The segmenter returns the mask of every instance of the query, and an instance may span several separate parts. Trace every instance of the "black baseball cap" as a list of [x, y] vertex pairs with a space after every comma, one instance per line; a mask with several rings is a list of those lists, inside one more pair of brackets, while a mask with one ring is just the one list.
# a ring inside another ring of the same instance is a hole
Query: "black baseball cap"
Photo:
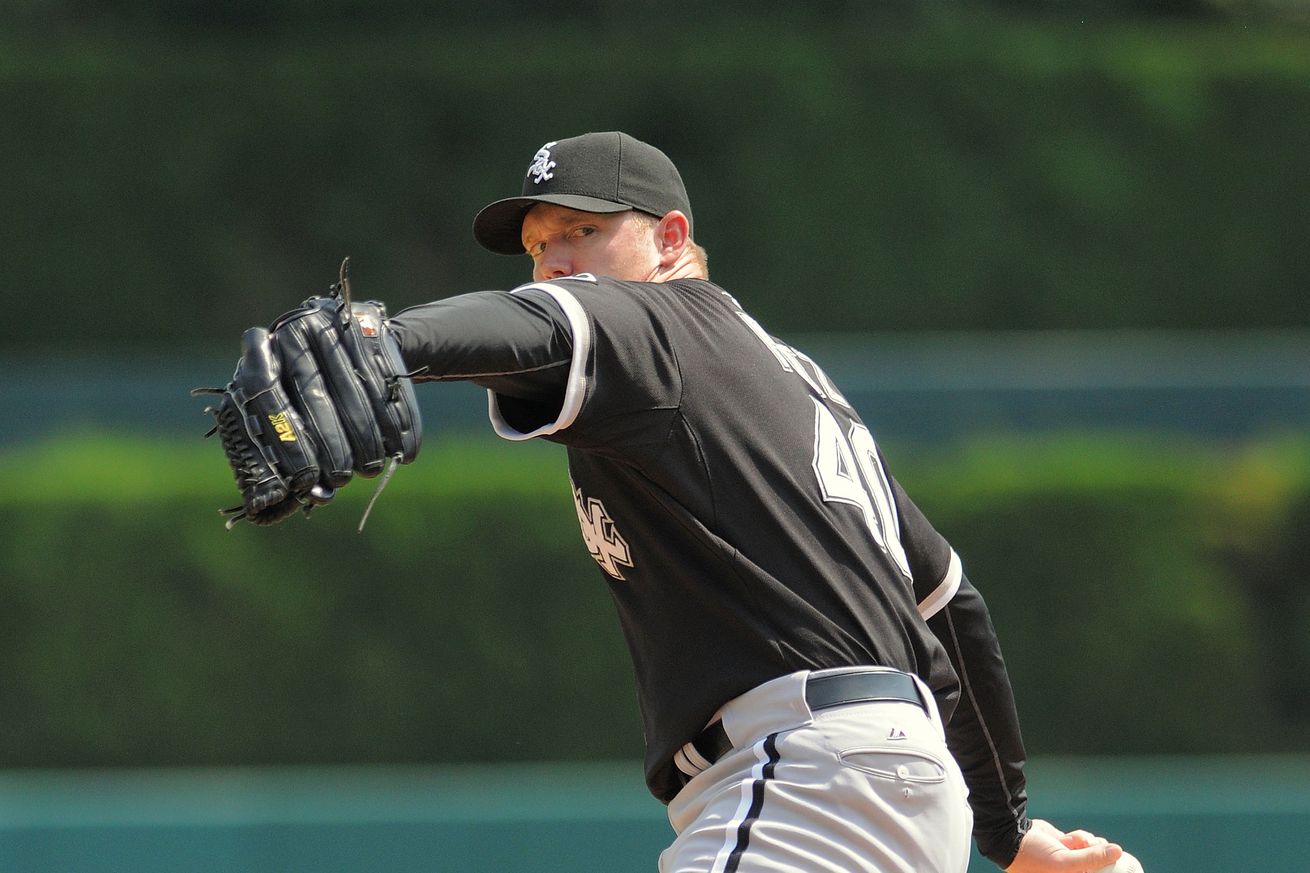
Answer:
[[536, 152], [524, 177], [521, 196], [498, 200], [483, 208], [474, 219], [473, 233], [479, 243], [494, 253], [510, 255], [524, 254], [520, 233], [526, 212], [539, 203], [549, 203], [588, 212], [607, 213], [636, 210], [660, 217], [673, 210], [682, 211], [691, 223], [691, 209], [683, 182], [673, 162], [661, 151], [622, 132], [600, 132], [547, 143]]

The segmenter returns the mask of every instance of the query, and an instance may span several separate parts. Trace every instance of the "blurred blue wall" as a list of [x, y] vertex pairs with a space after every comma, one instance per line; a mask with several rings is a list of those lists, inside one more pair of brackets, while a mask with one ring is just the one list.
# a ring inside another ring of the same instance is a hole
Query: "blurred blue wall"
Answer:
[[[672, 837], [661, 806], [644, 792], [638, 763], [612, 763], [370, 768], [92, 771], [0, 774], [0, 869], [8, 873], [311, 873], [379, 873], [395, 871], [482, 871], [486, 873], [562, 873], [654, 871], [657, 854]], [[1301, 837], [1310, 832], [1310, 757], [1203, 758], [1039, 759], [1029, 769], [1034, 812], [1066, 827], [1083, 826], [1118, 840], [1139, 857], [1148, 873], [1226, 873], [1243, 870], [1277, 873], [1303, 870]], [[975, 856], [971, 873], [996, 869]]]
[[[951, 439], [984, 432], [1037, 432], [1067, 429], [1130, 429], [1220, 438], [1252, 437], [1272, 432], [1310, 430], [1310, 333], [1299, 330], [1274, 331], [1058, 331], [903, 334], [815, 334], [783, 337], [818, 360], [884, 441]], [[153, 353], [123, 357], [63, 355], [55, 359], [0, 358], [0, 408], [26, 412], [0, 421], [0, 448], [77, 428], [167, 436], [197, 436], [213, 424], [201, 411], [206, 401], [188, 396], [191, 387], [226, 383], [238, 352], [234, 341], [232, 359]], [[418, 395], [428, 433], [474, 431], [489, 435], [485, 392], [466, 383], [421, 386]]]

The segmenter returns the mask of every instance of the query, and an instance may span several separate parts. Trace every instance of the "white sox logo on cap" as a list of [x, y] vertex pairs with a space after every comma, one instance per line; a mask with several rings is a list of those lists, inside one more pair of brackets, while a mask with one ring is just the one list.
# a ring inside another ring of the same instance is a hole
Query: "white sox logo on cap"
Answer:
[[654, 147], [615, 130], [550, 141], [538, 149], [524, 175], [519, 196], [499, 199], [483, 208], [474, 219], [474, 237], [491, 251], [507, 255], [523, 255], [521, 234], [524, 217], [537, 203], [548, 203], [583, 212], [608, 213], [636, 210], [661, 218], [674, 209], [683, 212], [691, 223], [691, 209], [681, 177], [668, 157]]
[[533, 176], [536, 184], [553, 178], [552, 170], [557, 166], [555, 161], [550, 160], [550, 149], [557, 145], [556, 140], [545, 144], [537, 151], [529, 168], [528, 173]]

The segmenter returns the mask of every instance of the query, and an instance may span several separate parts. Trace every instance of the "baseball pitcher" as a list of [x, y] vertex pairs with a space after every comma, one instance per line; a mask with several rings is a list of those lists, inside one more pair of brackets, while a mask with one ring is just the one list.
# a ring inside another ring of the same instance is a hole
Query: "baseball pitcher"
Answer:
[[[1093, 870], [1119, 858], [1121, 848], [1085, 831], [1064, 832], [1027, 814], [1025, 756], [1010, 685], [986, 605], [954, 552], [897, 482], [872, 432], [817, 361], [769, 334], [725, 289], [709, 281], [706, 252], [694, 241], [691, 205], [676, 167], [661, 151], [622, 133], [606, 131], [547, 142], [531, 157], [519, 196], [492, 202], [474, 220], [476, 240], [495, 253], [529, 257], [532, 281], [516, 288], [446, 298], [387, 317], [377, 308], [360, 317], [343, 300], [320, 301], [248, 339], [245, 384], [227, 392], [218, 412], [239, 478], [301, 479], [237, 513], [262, 521], [326, 501], [354, 470], [350, 438], [310, 439], [345, 446], [315, 466], [293, 457], [284, 475], [262, 446], [285, 405], [302, 431], [334, 408], [366, 421], [387, 420], [377, 447], [356, 452], [374, 473], [386, 459], [413, 460], [417, 427], [407, 399], [411, 381], [468, 380], [486, 388], [495, 433], [509, 440], [545, 439], [564, 444], [581, 535], [611, 593], [633, 659], [646, 740], [645, 781], [667, 808], [676, 837], [658, 861], [661, 873], [963, 873], [972, 837], [987, 858], [1015, 873]], [[356, 397], [334, 352], [362, 345], [370, 316], [374, 384]], [[288, 383], [295, 388], [244, 415], [262, 388]]]

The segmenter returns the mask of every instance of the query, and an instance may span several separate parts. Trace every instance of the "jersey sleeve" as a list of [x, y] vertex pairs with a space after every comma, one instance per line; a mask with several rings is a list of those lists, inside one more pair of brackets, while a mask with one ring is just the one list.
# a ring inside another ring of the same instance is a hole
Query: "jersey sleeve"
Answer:
[[543, 437], [571, 445], [611, 447], [656, 442], [665, 435], [670, 414], [678, 405], [682, 383], [670, 323], [656, 311], [667, 288], [585, 275], [534, 283], [508, 291], [488, 291], [462, 295], [404, 310], [390, 320], [408, 367], [425, 370], [418, 381], [468, 380], [488, 390], [489, 416], [495, 433], [508, 440]]
[[506, 385], [493, 381], [479, 383], [488, 389], [489, 417], [496, 434], [508, 440], [525, 440], [537, 437], [549, 437], [572, 426], [578, 417], [589, 388], [588, 374], [593, 344], [593, 329], [588, 315], [572, 292], [559, 282], [548, 283], [542, 282], [519, 287], [509, 294], [514, 297], [548, 300], [554, 313], [558, 313], [557, 328], [568, 340], [568, 358], [561, 361], [558, 403], [532, 409]]
[[1003, 869], [1011, 863], [1028, 828], [1025, 764], [1026, 758], [1012, 688], [986, 603], [963, 571], [958, 555], [932, 526], [897, 482], [893, 481], [902, 527], [903, 543], [913, 574], [918, 611], [944, 648], [961, 685], [960, 698], [945, 726], [949, 747], [960, 766], [969, 789], [969, 802], [974, 815], [973, 835], [981, 853]]
[[563, 318], [562, 328], [572, 340], [558, 413], [525, 429], [507, 413], [518, 408], [495, 389], [490, 394], [490, 417], [498, 436], [513, 440], [543, 437], [577, 447], [601, 447], [611, 450], [658, 442], [667, 435], [668, 424], [681, 399], [682, 380], [677, 357], [678, 318], [663, 309], [676, 309], [668, 302], [677, 292], [666, 285], [627, 282], [585, 274], [522, 286], [513, 295], [533, 294], [550, 299]]

